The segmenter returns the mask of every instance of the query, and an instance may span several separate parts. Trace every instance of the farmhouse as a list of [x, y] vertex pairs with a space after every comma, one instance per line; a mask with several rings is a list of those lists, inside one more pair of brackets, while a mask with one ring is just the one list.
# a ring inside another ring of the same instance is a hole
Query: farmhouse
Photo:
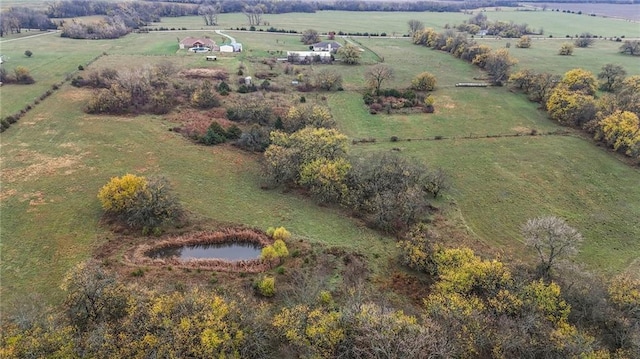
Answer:
[[323, 51], [327, 52], [336, 53], [340, 47], [342, 47], [343, 46], [339, 43], [335, 41], [322, 41], [324, 42], [319, 42], [312, 45], [311, 44], [313, 52], [314, 51]]
[[243, 44], [234, 42], [235, 43], [225, 44], [220, 46], [220, 52], [242, 52], [242, 45]]
[[214, 51], [219, 50], [215, 42], [209, 38], [202, 38], [186, 37], [179, 42], [179, 49], [187, 49], [195, 47], [207, 47]]
[[309, 64], [314, 62], [329, 63], [333, 62], [333, 56], [330, 52], [324, 51], [320, 51], [316, 52], [312, 51], [287, 51], [287, 61], [291, 63]]

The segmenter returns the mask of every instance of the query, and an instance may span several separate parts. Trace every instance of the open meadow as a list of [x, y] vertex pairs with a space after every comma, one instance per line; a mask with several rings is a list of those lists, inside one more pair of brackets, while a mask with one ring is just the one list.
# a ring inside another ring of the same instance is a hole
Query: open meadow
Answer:
[[[374, 151], [392, 151], [447, 170], [453, 185], [439, 202], [445, 215], [456, 216], [470, 239], [520, 260], [529, 261], [533, 255], [525, 250], [519, 228], [529, 218], [547, 215], [563, 217], [586, 237], [576, 261], [604, 275], [640, 269], [640, 169], [629, 165], [580, 134], [557, 125], [524, 96], [502, 88], [457, 88], [454, 83], [471, 81], [484, 75], [480, 69], [447, 54], [411, 44], [406, 34], [408, 20], [417, 19], [441, 32], [445, 24], [458, 24], [471, 16], [459, 13], [369, 13], [321, 12], [314, 14], [264, 15], [270, 26], [287, 29], [354, 32], [379, 31], [398, 38], [360, 37], [338, 41], [355, 41], [363, 47], [363, 64], [357, 66], [335, 65], [295, 66], [308, 77], [328, 66], [342, 75], [344, 91], [306, 94], [306, 99], [328, 104], [339, 129], [351, 139], [376, 138], [376, 143], [351, 145], [350, 152], [359, 155]], [[260, 156], [226, 145], [211, 147], [197, 145], [170, 129], [175, 125], [162, 115], [112, 116], [86, 114], [83, 110], [93, 93], [66, 83], [0, 135], [1, 166], [0, 211], [0, 270], [2, 307], [32, 292], [41, 295], [47, 302], [56, 303], [61, 299], [60, 283], [67, 269], [92, 256], [100, 245], [117, 236], [100, 223], [102, 213], [96, 192], [112, 177], [130, 173], [143, 175], [162, 174], [170, 180], [187, 210], [197, 218], [252, 227], [285, 226], [297, 239], [364, 254], [375, 275], [383, 277], [399, 253], [393, 238], [371, 230], [339, 208], [318, 206], [300, 193], [261, 189]], [[29, 68], [37, 83], [30, 85], [8, 85], [0, 87], [1, 117], [15, 113], [66, 78], [98, 69], [146, 66], [168, 61], [180, 68], [225, 68], [236, 85], [235, 73], [242, 62], [249, 75], [265, 67], [261, 60], [275, 52], [306, 49], [297, 35], [224, 30], [248, 25], [243, 14], [221, 14], [219, 27], [204, 27], [200, 17], [170, 18], [152, 26], [190, 29], [131, 34], [116, 40], [70, 40], [53, 33], [27, 38], [9, 38], [0, 40], [8, 71], [20, 65]], [[573, 56], [556, 56], [563, 36], [587, 31], [604, 36], [640, 37], [639, 24], [595, 17], [546, 12], [500, 11], [487, 13], [489, 20], [508, 19], [541, 28], [555, 39], [535, 39], [531, 49], [509, 49], [519, 61], [518, 69], [528, 68], [560, 74], [578, 66], [596, 73], [606, 63], [621, 64], [629, 74], [640, 74], [638, 58], [618, 54], [619, 43], [600, 39], [592, 48], [576, 50]], [[427, 70], [436, 76], [435, 114], [370, 114], [362, 99], [365, 70], [381, 59], [395, 70], [395, 77], [382, 87], [406, 89], [415, 75]], [[206, 62], [203, 55], [179, 51], [177, 39], [189, 36], [208, 36], [221, 43], [217, 28], [244, 44], [243, 53], [219, 54], [217, 62]], [[290, 95], [299, 96], [286, 76], [273, 79]], [[507, 40], [481, 39], [495, 48], [505, 47]], [[34, 53], [30, 59], [23, 55], [27, 49]]]

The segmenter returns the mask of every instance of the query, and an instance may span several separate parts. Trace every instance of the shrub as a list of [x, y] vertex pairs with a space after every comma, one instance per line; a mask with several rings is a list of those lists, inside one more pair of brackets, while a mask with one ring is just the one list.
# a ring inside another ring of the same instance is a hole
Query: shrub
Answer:
[[226, 129], [226, 135], [227, 139], [232, 140], [240, 138], [242, 134], [242, 131], [237, 125], [233, 124], [233, 125]]
[[433, 91], [436, 85], [436, 80], [435, 76], [428, 72], [423, 72], [418, 75], [413, 79], [411, 84], [413, 89], [419, 91]]
[[204, 81], [194, 92], [191, 97], [191, 104], [195, 107], [202, 109], [208, 109], [219, 106], [220, 102], [214, 93], [213, 94], [211, 83], [208, 81]]
[[574, 45], [570, 43], [566, 42], [564, 43], [563, 43], [559, 51], [559, 55], [568, 56], [572, 55], [574, 49]]
[[99, 191], [98, 196], [103, 208], [107, 214], [113, 215], [116, 219], [133, 228], [155, 228], [179, 218], [182, 214], [182, 210], [177, 199], [168, 181], [163, 177], [153, 177], [149, 179], [130, 174], [120, 177], [114, 177]]
[[206, 133], [200, 140], [200, 142], [206, 145], [215, 145], [220, 144], [226, 142], [227, 138], [227, 134], [220, 124], [214, 121], [209, 127]]
[[245, 150], [253, 152], [264, 152], [269, 145], [269, 132], [265, 129], [260, 126], [255, 125], [251, 127], [248, 131], [243, 132], [240, 137], [236, 143], [237, 146]]
[[231, 89], [229, 85], [224, 81], [222, 81], [216, 88], [220, 95], [224, 96], [228, 95], [229, 92], [231, 92]]
[[265, 297], [273, 297], [275, 294], [275, 278], [266, 276], [257, 281], [255, 284], [255, 288], [258, 294]]
[[287, 257], [289, 256], [289, 252], [287, 247], [284, 241], [280, 239], [279, 239], [274, 242], [273, 247], [278, 257], [282, 258]]
[[283, 227], [279, 227], [274, 230], [272, 237], [275, 241], [280, 240], [284, 241], [287, 240], [291, 237], [291, 233], [285, 228]]
[[531, 46], [531, 38], [528, 36], [521, 36], [516, 45], [516, 47], [521, 48], [530, 48]]
[[26, 67], [22, 66], [17, 66], [14, 70], [14, 74], [15, 80], [17, 83], [24, 84], [31, 84], [35, 83], [35, 81]]

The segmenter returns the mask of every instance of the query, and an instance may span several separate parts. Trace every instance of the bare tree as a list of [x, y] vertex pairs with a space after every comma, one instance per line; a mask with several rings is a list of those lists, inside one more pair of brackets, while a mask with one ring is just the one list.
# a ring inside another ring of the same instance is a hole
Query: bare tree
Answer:
[[262, 16], [264, 13], [264, 5], [260, 4], [259, 4], [254, 6], [246, 5], [243, 9], [243, 13], [247, 16], [249, 23], [250, 26], [259, 26], [262, 20]]
[[393, 68], [383, 64], [377, 64], [370, 68], [369, 68], [365, 74], [365, 78], [370, 87], [374, 89], [376, 94], [380, 94], [379, 93], [382, 83], [386, 80], [392, 79], [394, 77], [394, 73]]
[[521, 228], [521, 232], [524, 236], [526, 245], [535, 248], [540, 259], [540, 263], [539, 268], [543, 276], [548, 276], [554, 263], [560, 258], [577, 254], [577, 248], [583, 239], [581, 234], [575, 229], [569, 226], [563, 219], [553, 216], [541, 217], [528, 220]]
[[202, 16], [205, 22], [205, 25], [209, 26], [213, 26], [218, 25], [218, 16], [221, 12], [222, 8], [219, 2], [214, 5], [210, 5], [202, 6], [198, 9], [198, 13]]
[[582, 33], [574, 42], [575, 46], [582, 48], [585, 48], [591, 46], [595, 41], [595, 36], [594, 36], [589, 33]]
[[424, 28], [424, 23], [418, 20], [413, 19], [408, 21], [409, 31], [409, 35], [412, 36], [417, 32], [423, 30]]

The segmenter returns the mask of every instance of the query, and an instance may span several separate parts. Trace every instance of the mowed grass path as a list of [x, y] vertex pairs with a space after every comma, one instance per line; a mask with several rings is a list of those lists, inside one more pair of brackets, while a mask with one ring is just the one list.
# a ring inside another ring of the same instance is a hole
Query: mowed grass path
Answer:
[[[519, 255], [532, 256], [524, 250], [518, 228], [529, 218], [547, 215], [561, 216], [583, 233], [585, 241], [577, 260], [603, 273], [613, 273], [625, 270], [639, 259], [640, 251], [640, 185], [640, 171], [617, 160], [603, 149], [577, 136], [529, 136], [497, 138], [462, 139], [460, 137], [519, 133], [526, 134], [529, 129], [537, 129], [540, 133], [564, 129], [547, 119], [546, 114], [522, 96], [511, 93], [505, 88], [457, 88], [449, 86], [452, 82], [472, 77], [475, 69], [458, 60], [442, 61], [441, 53], [415, 46], [396, 51], [381, 40], [370, 40], [367, 46], [385, 56], [396, 71], [395, 86], [407, 82], [409, 71], [406, 67], [418, 57], [424, 62], [425, 70], [434, 72], [440, 85], [434, 93], [436, 113], [404, 115], [369, 114], [358, 92], [335, 93], [327, 97], [342, 132], [353, 138], [375, 137], [378, 143], [352, 147], [355, 153], [397, 149], [404, 155], [418, 159], [429, 165], [442, 167], [452, 176], [453, 188], [447, 196], [458, 205], [466, 223], [478, 239]], [[438, 135], [458, 138], [454, 140], [414, 140], [432, 138]], [[389, 142], [390, 136], [414, 141]], [[396, 59], [394, 54], [401, 54], [407, 61]]]
[[2, 230], [0, 274], [2, 278], [2, 307], [32, 292], [43, 295], [46, 300], [55, 301], [60, 299], [59, 286], [65, 272], [78, 262], [91, 256], [92, 250], [112, 234], [98, 224], [101, 214], [96, 192], [112, 177], [130, 173], [142, 175], [163, 174], [172, 182], [186, 208], [201, 217], [262, 228], [275, 225], [287, 227], [295, 236], [317, 243], [341, 246], [370, 256], [374, 271], [383, 263], [374, 259], [374, 254], [383, 258], [396, 251], [393, 243], [345, 216], [337, 210], [317, 206], [306, 198], [274, 191], [260, 190], [257, 157], [227, 146], [209, 147], [195, 145], [167, 128], [173, 125], [153, 116], [127, 117], [92, 116], [82, 113], [80, 109], [92, 93], [66, 86], [2, 135], [2, 182], [0, 215]]

